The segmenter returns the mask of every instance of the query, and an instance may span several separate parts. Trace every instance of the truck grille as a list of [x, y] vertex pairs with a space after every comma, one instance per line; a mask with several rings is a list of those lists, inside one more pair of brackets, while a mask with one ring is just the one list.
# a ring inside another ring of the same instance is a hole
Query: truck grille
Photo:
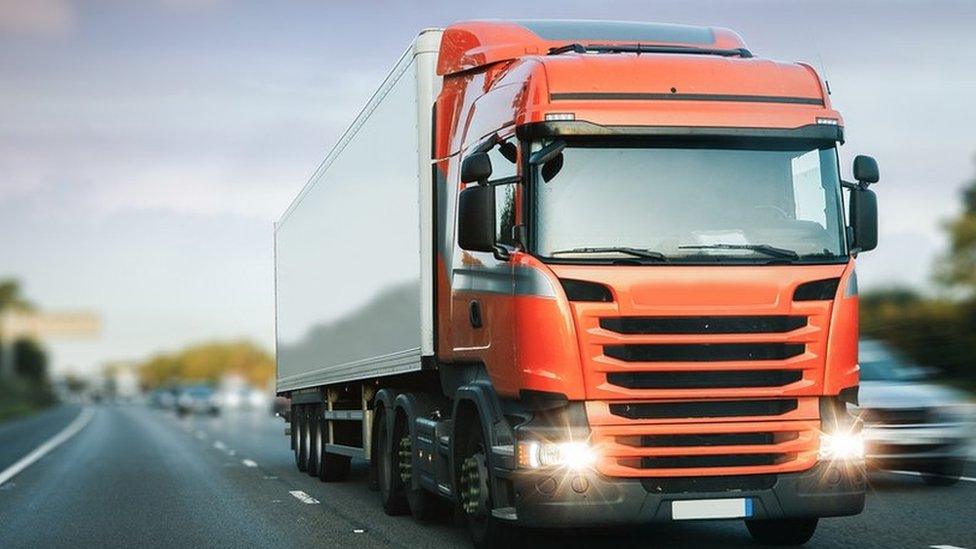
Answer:
[[604, 346], [604, 355], [628, 362], [700, 362], [784, 360], [802, 354], [806, 347], [802, 344], [772, 343], [701, 343], [697, 344], [652, 344], [608, 345]]
[[754, 387], [779, 387], [802, 380], [802, 370], [757, 370], [755, 371], [699, 371], [608, 373], [607, 380], [609, 384], [632, 389], [688, 389]]
[[[747, 475], [768, 475], [759, 483], [764, 486], [771, 481], [769, 475], [806, 470], [816, 463], [819, 440], [818, 398], [814, 397], [795, 401], [770, 400], [773, 413], [788, 409], [780, 415], [750, 415], [741, 413], [722, 419], [625, 419], [623, 424], [613, 409], [614, 403], [587, 403], [587, 414], [591, 424], [591, 444], [598, 448], [601, 456], [596, 468], [603, 474], [614, 477], [639, 477], [653, 482], [645, 488], [657, 491], [758, 489]], [[714, 478], [727, 476], [740, 478], [710, 483], [707, 479], [697, 482], [700, 477]], [[665, 482], [662, 477], [678, 477], [673, 483]], [[664, 404], [674, 407], [682, 402], [669, 402]]]
[[732, 334], [755, 333], [784, 333], [807, 326], [808, 320], [806, 316], [775, 315], [764, 316], [705, 316], [683, 317], [630, 317], [602, 318], [599, 323], [602, 328], [621, 334]]
[[770, 454], [736, 454], [692, 456], [665, 456], [645, 457], [640, 459], [640, 467], [644, 469], [671, 469], [694, 468], [763, 466], [773, 465], [783, 459], [785, 455], [768, 453]]
[[632, 419], [656, 419], [744, 417], [767, 416], [779, 416], [795, 410], [798, 404], [796, 399], [777, 399], [775, 400], [744, 400], [710, 401], [648, 402], [638, 403], [614, 403], [609, 405], [610, 413], [617, 416]]
[[772, 486], [778, 475], [807, 470], [817, 463], [820, 425], [818, 395], [822, 395], [833, 292], [826, 299], [794, 300], [794, 289], [808, 281], [836, 278], [842, 267], [805, 268], [802, 280], [796, 280], [800, 269], [743, 269], [741, 275], [718, 269], [660, 269], [652, 279], [624, 276], [609, 269], [559, 267], [561, 277], [598, 280], [614, 289], [613, 302], [571, 302], [582, 360], [592, 444], [599, 448], [598, 472], [609, 477], [640, 478], [648, 491], [666, 493], [754, 490]]

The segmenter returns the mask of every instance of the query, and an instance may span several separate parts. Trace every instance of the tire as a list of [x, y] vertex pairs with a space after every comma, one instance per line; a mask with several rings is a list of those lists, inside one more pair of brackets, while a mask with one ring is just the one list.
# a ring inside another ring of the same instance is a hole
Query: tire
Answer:
[[958, 459], [946, 459], [935, 463], [932, 467], [921, 471], [923, 480], [927, 485], [935, 487], [945, 487], [952, 486], [958, 483], [963, 473], [964, 464], [962, 460]]
[[307, 415], [306, 417], [308, 437], [308, 454], [306, 472], [313, 477], [318, 477], [320, 474], [320, 458], [324, 452], [323, 433], [324, 422], [320, 410], [320, 406], [307, 406]]
[[376, 416], [377, 441], [378, 445], [377, 454], [377, 472], [381, 502], [385, 513], [391, 516], [403, 515], [409, 513], [409, 508], [405, 489], [395, 464], [397, 463], [392, 445], [392, 433], [390, 433], [385, 409]]
[[795, 546], [802, 545], [811, 539], [815, 532], [818, 522], [818, 518], [803, 518], [801, 519], [754, 520], [745, 520], [747, 529], [754, 540], [761, 545], [774, 546]]
[[307, 471], [307, 456], [308, 450], [307, 429], [306, 427], [307, 423], [304, 406], [298, 405], [292, 415], [295, 418], [294, 427], [297, 431], [296, 447], [295, 451], [296, 457], [296, 464], [299, 471]]
[[[478, 549], [512, 548], [521, 546], [517, 528], [492, 516], [493, 502], [492, 483], [489, 477], [491, 469], [490, 454], [484, 441], [483, 431], [479, 421], [475, 419], [461, 431], [455, 431], [465, 438], [461, 441], [461, 463], [457, 465], [456, 476], [456, 484], [462, 494], [469, 492], [463, 486], [477, 485], [479, 491], [484, 491], [485, 495], [480, 499], [475, 512], [468, 510], [462, 501], [460, 510], [473, 544]], [[473, 481], [469, 476], [467, 481], [461, 476], [465, 474], [465, 465], [470, 466], [474, 465], [480, 472], [477, 481]]]
[[[409, 468], [413, 469], [412, 458], [413, 454], [410, 448], [409, 418], [398, 414], [396, 418], [392, 437], [396, 457], [394, 471], [400, 478], [405, 493], [410, 514], [419, 522], [430, 522], [449, 515], [450, 507], [437, 496], [422, 488], [413, 488], [402, 476], [400, 472], [405, 460], [410, 459]], [[404, 451], [409, 455], [402, 455]]]

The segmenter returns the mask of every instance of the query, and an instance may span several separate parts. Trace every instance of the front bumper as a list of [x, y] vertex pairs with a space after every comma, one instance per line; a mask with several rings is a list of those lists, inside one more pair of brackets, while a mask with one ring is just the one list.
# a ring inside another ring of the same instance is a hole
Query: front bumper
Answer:
[[822, 462], [804, 472], [774, 475], [764, 487], [748, 481], [752, 488], [715, 491], [676, 491], [668, 493], [659, 491], [646, 479], [607, 478], [593, 472], [583, 474], [512, 471], [507, 476], [514, 495], [515, 511], [508, 518], [528, 527], [602, 527], [672, 521], [671, 502], [681, 500], [736, 498], [750, 498], [753, 519], [773, 519], [856, 515], [863, 509], [865, 494], [865, 471], [861, 465]]

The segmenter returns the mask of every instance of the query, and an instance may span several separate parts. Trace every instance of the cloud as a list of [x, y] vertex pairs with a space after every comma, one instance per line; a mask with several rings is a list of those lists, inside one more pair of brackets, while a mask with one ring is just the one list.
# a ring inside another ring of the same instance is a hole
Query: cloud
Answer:
[[63, 35], [69, 32], [74, 28], [76, 21], [75, 11], [67, 0], [0, 0], [0, 32], [26, 35], [57, 36]]

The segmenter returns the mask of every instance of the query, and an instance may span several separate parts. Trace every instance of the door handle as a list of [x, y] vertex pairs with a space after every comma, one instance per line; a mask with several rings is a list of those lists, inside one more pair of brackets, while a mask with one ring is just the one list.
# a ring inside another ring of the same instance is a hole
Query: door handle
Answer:
[[478, 300], [472, 300], [469, 305], [469, 321], [472, 327], [477, 329], [482, 327], [483, 323], [481, 304]]

